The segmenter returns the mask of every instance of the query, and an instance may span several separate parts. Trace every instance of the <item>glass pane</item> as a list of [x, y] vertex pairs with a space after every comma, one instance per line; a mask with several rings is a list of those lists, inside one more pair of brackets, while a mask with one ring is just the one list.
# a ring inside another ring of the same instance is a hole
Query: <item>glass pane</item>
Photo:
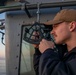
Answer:
[[[4, 35], [3, 39], [4, 37], [3, 42], [1, 38], [2, 38], [2, 34], [0, 32], [0, 75], [6, 75], [6, 63], [5, 59], [6, 61], [5, 54], [5, 44], [4, 46], [5, 42], [5, 37]], [[5, 30], [0, 30], [1, 32], [5, 33]]]
[[[5, 50], [5, 44], [4, 46], [5, 42], [5, 29], [0, 27], [0, 75], [6, 75], [6, 63]], [[0, 26], [4, 25], [3, 26], [6, 24], [5, 23], [5, 13], [1, 13], [3, 14], [0, 14]]]
[[23, 37], [25, 36], [23, 36], [25, 32], [25, 28], [30, 26], [26, 26], [24, 27], [23, 28], [23, 32], [22, 39], [22, 43], [21, 54], [21, 58], [20, 71], [20, 75], [35, 75], [34, 69], [33, 66], [33, 60], [34, 48], [31, 44], [23, 40]]

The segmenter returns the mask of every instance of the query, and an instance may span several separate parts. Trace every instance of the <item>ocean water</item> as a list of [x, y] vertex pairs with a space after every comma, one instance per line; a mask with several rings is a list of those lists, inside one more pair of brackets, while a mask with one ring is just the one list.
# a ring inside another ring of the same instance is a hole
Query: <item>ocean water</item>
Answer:
[[0, 59], [0, 75], [6, 75], [6, 68], [5, 59]]

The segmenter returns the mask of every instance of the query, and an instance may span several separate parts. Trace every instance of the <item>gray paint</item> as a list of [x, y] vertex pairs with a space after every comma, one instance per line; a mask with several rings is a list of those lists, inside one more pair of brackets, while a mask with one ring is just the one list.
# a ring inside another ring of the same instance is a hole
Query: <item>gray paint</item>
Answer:
[[[29, 2], [30, 4], [34, 4], [36, 3], [39, 2], [39, 3], [49, 3], [50, 2], [76, 1], [76, 0], [20, 0], [20, 1], [26, 1]], [[15, 0], [8, 0], [8, 3], [9, 1], [15, 1]], [[16, 0], [17, 1], [17, 0]]]

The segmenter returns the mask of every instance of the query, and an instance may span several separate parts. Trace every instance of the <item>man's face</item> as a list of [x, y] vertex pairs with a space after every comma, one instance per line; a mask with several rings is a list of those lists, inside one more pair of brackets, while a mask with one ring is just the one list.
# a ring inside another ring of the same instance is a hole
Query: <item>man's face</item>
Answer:
[[53, 25], [53, 31], [52, 29], [51, 33], [53, 36], [56, 44], [62, 44], [67, 42], [70, 38], [71, 34], [69, 28], [69, 23], [64, 22], [59, 24]]

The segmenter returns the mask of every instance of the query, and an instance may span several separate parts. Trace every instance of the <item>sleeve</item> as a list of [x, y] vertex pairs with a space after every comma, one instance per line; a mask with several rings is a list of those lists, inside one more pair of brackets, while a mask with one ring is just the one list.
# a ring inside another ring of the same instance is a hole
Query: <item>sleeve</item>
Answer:
[[69, 67], [65, 64], [67, 63], [62, 62], [59, 57], [58, 53], [54, 52], [52, 49], [48, 49], [41, 55], [39, 63], [39, 75], [71, 75], [70, 72]]
[[33, 64], [36, 75], [39, 75], [39, 62], [41, 54], [38, 48], [35, 48], [35, 53], [33, 57]]

